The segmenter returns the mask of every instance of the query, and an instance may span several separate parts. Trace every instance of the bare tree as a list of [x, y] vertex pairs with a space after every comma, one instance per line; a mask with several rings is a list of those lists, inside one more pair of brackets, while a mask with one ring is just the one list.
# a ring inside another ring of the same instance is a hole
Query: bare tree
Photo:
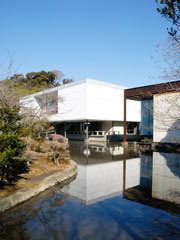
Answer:
[[159, 55], [158, 59], [157, 60], [159, 66], [162, 70], [162, 76], [160, 76], [160, 79], [167, 82], [171, 81], [175, 81], [180, 80], [180, 35], [177, 35], [176, 38], [169, 36], [166, 43], [165, 42], [164, 46], [158, 46], [157, 52]]
[[[34, 135], [38, 133], [43, 131], [47, 131], [51, 126], [51, 125], [48, 119], [48, 115], [43, 111], [44, 106], [42, 104], [41, 108], [33, 107], [35, 108], [29, 107], [30, 103], [26, 101], [26, 104], [23, 104], [23, 102], [20, 102], [20, 98], [24, 95], [19, 91], [17, 91], [12, 88], [13, 84], [14, 84], [12, 80], [10, 81], [2, 81], [8, 79], [14, 73], [12, 69], [15, 69], [14, 64], [15, 64], [14, 57], [13, 55], [9, 54], [9, 62], [8, 66], [4, 69], [4, 71], [1, 70], [0, 84], [0, 106], [4, 107], [3, 106], [3, 103], [7, 102], [6, 103], [11, 109], [15, 106], [19, 107], [21, 115], [23, 116], [21, 122], [18, 123], [22, 125], [23, 125], [27, 131], [27, 134], [32, 134]], [[57, 96], [51, 101], [57, 101]]]
[[55, 81], [56, 79], [56, 84], [59, 84], [60, 86], [60, 83], [62, 80], [64, 76], [63, 72], [59, 70], [52, 70], [49, 72], [53, 72], [55, 74], [56, 78]]

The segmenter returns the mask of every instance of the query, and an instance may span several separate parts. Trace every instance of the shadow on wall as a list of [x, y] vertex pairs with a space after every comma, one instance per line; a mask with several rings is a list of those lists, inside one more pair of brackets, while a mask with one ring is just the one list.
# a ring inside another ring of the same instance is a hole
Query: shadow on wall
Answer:
[[166, 163], [167, 166], [173, 175], [179, 178], [180, 180], [180, 155], [178, 154], [172, 153], [168, 153], [160, 152], [161, 157], [163, 157], [165, 159]]
[[[174, 152], [179, 152], [180, 148], [180, 121], [179, 119], [174, 123], [173, 123], [171, 127], [167, 129], [167, 135], [159, 142], [164, 144], [159, 148], [159, 150], [162, 151], [164, 150], [164, 152], [159, 152], [160, 156], [161, 156], [165, 159], [166, 163], [167, 166], [170, 170], [176, 177], [180, 178], [180, 154]], [[158, 146], [157, 149], [158, 150]]]
[[[162, 143], [167, 143], [180, 144], [180, 119], [177, 119], [176, 122], [175, 122], [166, 130], [164, 130], [164, 132], [166, 131], [166, 136], [159, 141]], [[163, 129], [161, 130], [163, 133]]]

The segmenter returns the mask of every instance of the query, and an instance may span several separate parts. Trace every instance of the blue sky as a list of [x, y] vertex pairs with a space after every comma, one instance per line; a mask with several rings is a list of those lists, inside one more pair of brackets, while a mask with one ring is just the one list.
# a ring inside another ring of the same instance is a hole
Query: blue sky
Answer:
[[21, 65], [17, 72], [25, 74], [32, 71], [48, 70], [60, 70], [68, 77], [77, 80], [84, 78], [90, 78], [131, 87], [151, 84], [159, 81], [158, 77], [161, 73], [160, 69], [151, 57], [157, 58], [156, 49], [156, 45], [165, 42], [167, 38], [167, 32], [168, 22], [159, 15], [156, 11], [156, 7], [155, 0], [140, 0], [136, 1], [132, 0], [127, 1], [119, 0], [16, 0], [5, 0], [0, 2], [0, 61], [1, 65], [6, 65], [8, 61], [8, 51], [15, 56], [15, 62], [17, 66]]

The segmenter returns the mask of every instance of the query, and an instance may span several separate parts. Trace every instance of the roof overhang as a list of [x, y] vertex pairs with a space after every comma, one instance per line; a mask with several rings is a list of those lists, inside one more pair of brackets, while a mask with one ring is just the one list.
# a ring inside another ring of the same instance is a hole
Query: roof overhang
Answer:
[[158, 94], [170, 92], [175, 92], [180, 91], [180, 81], [175, 81], [173, 82], [169, 82], [158, 84], [151, 85], [134, 88], [129, 89], [125, 89], [124, 91], [124, 95], [126, 99], [138, 100], [151, 98], [154, 96], [152, 95]]

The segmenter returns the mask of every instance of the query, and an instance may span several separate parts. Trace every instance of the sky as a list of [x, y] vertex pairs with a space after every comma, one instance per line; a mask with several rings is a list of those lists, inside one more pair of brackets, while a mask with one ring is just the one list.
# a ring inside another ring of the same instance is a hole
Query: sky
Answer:
[[13, 0], [0, 0], [0, 59], [1, 71], [4, 71], [9, 61], [8, 53], [14, 56], [14, 70], [17, 69], [17, 72], [25, 74], [32, 71], [42, 71], [59, 70], [63, 72], [66, 78], [71, 78], [75, 81], [85, 78], [90, 78], [102, 81], [118, 84], [129, 87], [133, 87], [152, 84], [160, 81], [159, 78], [162, 72], [156, 60], [159, 57], [156, 51], [159, 44], [164, 44], [168, 36], [167, 31], [168, 23], [166, 19], [162, 18], [156, 10], [157, 5], [154, 0], [140, 0], [136, 1], [132, 0], [127, 1], [119, 0]]

